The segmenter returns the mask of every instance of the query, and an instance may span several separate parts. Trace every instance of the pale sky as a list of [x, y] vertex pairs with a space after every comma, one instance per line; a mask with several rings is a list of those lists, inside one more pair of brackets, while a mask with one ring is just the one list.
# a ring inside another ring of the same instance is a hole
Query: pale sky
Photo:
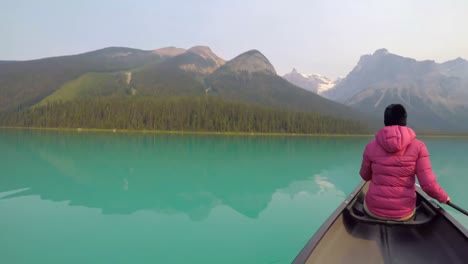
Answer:
[[295, 68], [304, 73], [319, 73], [332, 78], [346, 75], [356, 64], [361, 55], [373, 53], [376, 49], [387, 48], [390, 52], [419, 60], [430, 59], [440, 62], [461, 57], [468, 59], [468, 0], [325, 0], [321, 1], [307, 0], [235, 0], [231, 1], [213, 0], [144, 0], [140, 1], [108, 0], [1, 0], [0, 9], [0, 60], [24, 60], [80, 53], [111, 46], [120, 46], [149, 50], [169, 46], [188, 48], [195, 45], [208, 45], [221, 57], [228, 60], [249, 49], [258, 49], [267, 56], [281, 75]]

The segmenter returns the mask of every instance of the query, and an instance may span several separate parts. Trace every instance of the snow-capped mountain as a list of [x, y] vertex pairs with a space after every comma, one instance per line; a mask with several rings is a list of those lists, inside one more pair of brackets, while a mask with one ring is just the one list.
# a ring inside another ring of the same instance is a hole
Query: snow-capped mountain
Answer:
[[323, 93], [331, 89], [335, 86], [336, 82], [332, 81], [326, 77], [318, 74], [306, 74], [300, 73], [294, 68], [291, 72], [283, 76], [284, 79], [297, 86], [307, 90], [321, 95]]

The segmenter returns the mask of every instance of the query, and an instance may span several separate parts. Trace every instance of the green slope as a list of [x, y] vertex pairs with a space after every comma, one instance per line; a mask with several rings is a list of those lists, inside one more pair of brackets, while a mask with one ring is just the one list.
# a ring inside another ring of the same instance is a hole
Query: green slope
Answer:
[[112, 72], [133, 69], [144, 65], [148, 63], [160, 60], [159, 56], [153, 54], [149, 51], [125, 48], [108, 48], [104, 49], [77, 55], [50, 58], [28, 61], [20, 61], [0, 63], [0, 112], [21, 110], [37, 103], [57, 90], [64, 84], [85, 74], [91, 72]]
[[186, 72], [176, 67], [170, 67], [166, 65], [150, 65], [135, 71], [133, 75], [133, 85], [139, 95], [163, 97], [176, 96], [190, 96], [203, 95], [205, 92], [205, 86], [203, 81], [203, 77], [197, 75], [197, 74]]
[[121, 72], [117, 73], [89, 73], [82, 76], [65, 84], [52, 94], [44, 99], [35, 106], [41, 106], [61, 101], [64, 102], [82, 98], [88, 98], [112, 96], [123, 96], [132, 94], [132, 89], [130, 83], [132, 74], [129, 72]]
[[114, 96], [124, 96], [128, 95], [139, 96], [166, 97], [179, 96], [199, 96], [205, 94], [204, 74], [197, 72], [185, 71], [178, 67], [184, 65], [195, 65], [202, 68], [214, 66], [210, 62], [205, 60], [198, 55], [193, 53], [187, 53], [166, 60], [162, 62], [158, 61], [151, 62], [141, 67], [129, 71], [114, 73], [88, 73], [64, 84], [56, 91], [34, 106], [41, 106], [55, 102], [62, 101], [70, 101], [75, 99]]

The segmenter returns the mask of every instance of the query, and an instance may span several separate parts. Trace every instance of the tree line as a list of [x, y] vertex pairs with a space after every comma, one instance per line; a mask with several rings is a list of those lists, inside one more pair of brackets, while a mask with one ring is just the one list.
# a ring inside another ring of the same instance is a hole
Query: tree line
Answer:
[[237, 132], [286, 133], [323, 134], [351, 134], [368, 133], [367, 127], [358, 121], [348, 120], [312, 113], [283, 109], [278, 109], [265, 106], [229, 101], [212, 96], [204, 97], [186, 97], [164, 98], [146, 97], [124, 98], [85, 98], [67, 102], [56, 102], [22, 111], [0, 114], [0, 125], [5, 126], [30, 127], [81, 128], [149, 130], [196, 131]]

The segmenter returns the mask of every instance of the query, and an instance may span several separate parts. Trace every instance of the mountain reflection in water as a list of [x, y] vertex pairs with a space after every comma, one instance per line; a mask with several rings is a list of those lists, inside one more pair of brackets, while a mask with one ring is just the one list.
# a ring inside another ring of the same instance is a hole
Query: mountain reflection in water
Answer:
[[[4, 164], [4, 172], [11, 177], [0, 177], [0, 192], [25, 189], [0, 198], [7, 199], [20, 196], [37, 195], [43, 200], [66, 201], [72, 206], [76, 205], [101, 209], [103, 214], [130, 214], [140, 210], [151, 210], [167, 213], [183, 212], [189, 215], [192, 220], [204, 219], [216, 205], [225, 205], [250, 218], [256, 218], [267, 206], [276, 192], [287, 193], [292, 196], [302, 192], [314, 193], [335, 189], [343, 195], [354, 187], [338, 179], [343, 176], [330, 173], [323, 177], [324, 172], [331, 171], [351, 159], [356, 160], [355, 153], [360, 151], [368, 138], [338, 138], [247, 137], [199, 136], [183, 136], [148, 134], [93, 134], [65, 132], [46, 132], [16, 131], [16, 133], [3, 133], [2, 149], [9, 154], [7, 158], [11, 161]], [[359, 183], [357, 172], [359, 164], [355, 164], [354, 171], [341, 171], [337, 173], [348, 173], [347, 177], [354, 178], [351, 182]], [[18, 161], [25, 162], [18, 167]]]

